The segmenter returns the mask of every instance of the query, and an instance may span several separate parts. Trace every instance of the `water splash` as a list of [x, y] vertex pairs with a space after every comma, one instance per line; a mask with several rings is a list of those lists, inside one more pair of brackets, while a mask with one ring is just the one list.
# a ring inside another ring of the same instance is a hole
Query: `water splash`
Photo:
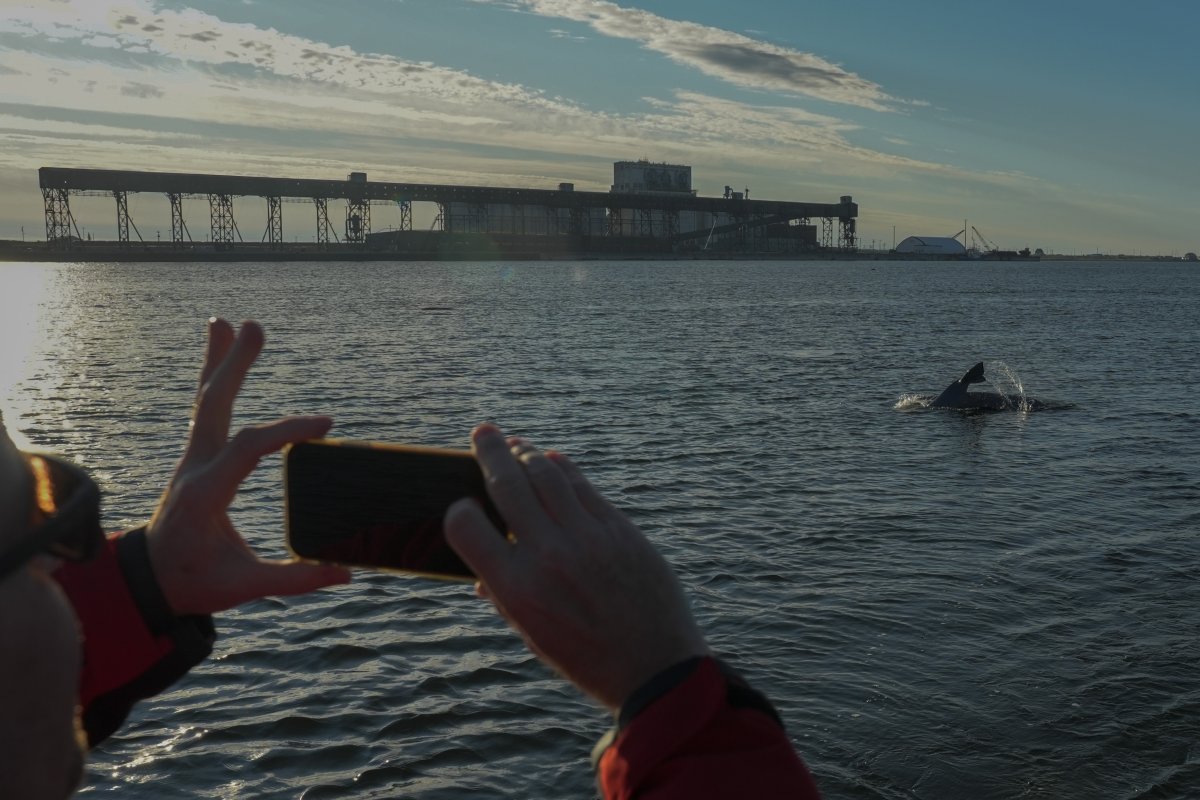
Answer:
[[904, 394], [899, 397], [893, 408], [897, 410], [906, 411], [927, 408], [932, 400], [930, 396], [915, 394]]
[[985, 383], [991, 386], [993, 390], [1003, 398], [1008, 408], [1026, 412], [1033, 410], [1032, 406], [1020, 377], [1012, 368], [1002, 361], [988, 362], [988, 368], [985, 373]]

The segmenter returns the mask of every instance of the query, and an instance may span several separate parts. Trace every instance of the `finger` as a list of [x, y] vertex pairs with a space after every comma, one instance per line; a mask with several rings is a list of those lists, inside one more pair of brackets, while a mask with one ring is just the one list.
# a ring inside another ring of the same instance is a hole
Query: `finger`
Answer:
[[577, 527], [584, 522], [585, 510], [578, 498], [576, 491], [567, 476], [557, 464], [535, 448], [530, 445], [522, 449], [518, 459], [524, 468], [530, 483], [543, 506], [553, 519], [565, 527]]
[[245, 589], [249, 599], [278, 595], [296, 595], [333, 585], [348, 584], [351, 580], [351, 571], [340, 565], [308, 563], [294, 560], [280, 561], [258, 560], [246, 576]]
[[484, 587], [492, 585], [503, 585], [512, 565], [513, 546], [495, 527], [475, 500], [463, 499], [451, 505], [445, 515], [443, 524], [446, 541], [481, 581], [476, 585], [477, 594], [483, 591], [489, 597], [491, 592]]
[[288, 444], [324, 437], [334, 421], [328, 416], [289, 417], [269, 424], [242, 429], [214, 460], [212, 466], [212, 479], [222, 492], [233, 490], [252, 472], [263, 457], [278, 451]]
[[549, 451], [545, 456], [558, 466], [572, 488], [579, 503], [593, 516], [598, 518], [616, 513], [622, 513], [612, 503], [602, 496], [575, 464], [565, 455], [556, 451]]
[[488, 423], [476, 428], [472, 433], [472, 447], [476, 458], [482, 468], [488, 493], [503, 518], [517, 537], [535, 535], [544, 528], [550, 521], [531, 485], [526, 471], [513, 455], [499, 429]]
[[261, 350], [264, 340], [262, 329], [256, 322], [244, 322], [231, 346], [201, 390], [194, 417], [192, 434], [187, 454], [189, 458], [207, 460], [213, 457], [221, 450], [228, 436], [234, 402], [249, 369]]
[[510, 436], [505, 439], [507, 444], [515, 456], [519, 458], [524, 452], [528, 452], [535, 449], [531, 442], [523, 437], [515, 436]]
[[214, 317], [209, 319], [208, 323], [206, 352], [198, 384], [196, 400], [198, 405], [202, 391], [211, 378], [217, 367], [225, 357], [234, 340], [234, 332], [232, 326], [225, 320]]

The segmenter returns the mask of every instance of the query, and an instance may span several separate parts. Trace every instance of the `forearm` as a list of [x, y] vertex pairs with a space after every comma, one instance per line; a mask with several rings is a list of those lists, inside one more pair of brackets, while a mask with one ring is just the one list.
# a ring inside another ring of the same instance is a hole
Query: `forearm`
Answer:
[[810, 775], [789, 741], [777, 716], [766, 698], [713, 658], [701, 658], [687, 661], [661, 673], [632, 695], [623, 708], [615, 730], [599, 744], [595, 756], [600, 788], [608, 800], [728, 797], [815, 799], [820, 796]]
[[84, 655], [79, 692], [83, 723], [92, 747], [119, 728], [135, 702], [164, 691], [210, 653], [216, 636], [210, 616], [175, 616], [168, 607], [151, 568], [141, 529], [110, 537], [105, 548], [94, 561], [81, 564], [65, 564], [54, 573], [72, 603], [80, 625]]

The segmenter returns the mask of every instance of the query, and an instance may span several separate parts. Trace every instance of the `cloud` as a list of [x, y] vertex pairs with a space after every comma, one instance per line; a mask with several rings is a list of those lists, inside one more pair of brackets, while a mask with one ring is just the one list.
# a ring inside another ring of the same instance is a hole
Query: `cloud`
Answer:
[[[205, 65], [218, 72], [233, 72], [240, 66], [254, 67], [261, 75], [303, 83], [316, 92], [318, 86], [354, 90], [380, 98], [397, 97], [420, 97], [468, 107], [495, 101], [534, 107], [556, 107], [562, 102], [549, 100], [538, 91], [520, 85], [483, 79], [461, 70], [375, 53], [361, 53], [345, 46], [336, 46], [248, 24], [231, 23], [195, 10], [171, 11], [147, 0], [130, 0], [107, 24], [130, 54], [145, 52], [178, 63]], [[68, 39], [74, 23], [77, 37], [96, 24], [93, 18], [81, 23], [64, 16], [56, 25], [55, 35]]]
[[[157, 87], [148, 84], [140, 83], [131, 83], [121, 87], [120, 92], [123, 96], [145, 99], [155, 99], [165, 97], [165, 92]], [[96, 82], [89, 82], [93, 89]]]
[[[806, 185], [781, 185], [775, 196], [792, 196], [813, 184], [825, 193], [829, 175], [840, 184], [845, 174], [893, 177], [896, 173], [954, 173], [945, 167], [877, 152], [852, 144], [857, 127], [833, 116], [806, 111], [784, 97], [752, 104], [681, 89], [665, 96], [643, 98], [643, 111], [621, 113], [592, 109], [520, 84], [484, 79], [460, 69], [385, 54], [364, 52], [249, 24], [231, 23], [197, 10], [171, 10], [151, 0], [123, 0], [118, 10], [48, 13], [37, 19], [0, 20], [0, 31], [38, 41], [26, 50], [0, 48], [0, 69], [25, 75], [3, 99], [14, 114], [36, 115], [25, 109], [44, 107], [65, 119], [163, 130], [164, 140], [132, 157], [116, 137], [88, 151], [100, 166], [209, 171], [215, 158], [231, 171], [248, 158], [300, 168], [297, 177], [321, 177], [332, 163], [334, 175], [355, 163], [386, 174], [386, 165], [423, 163], [450, 182], [485, 182], [480, 170], [519, 186], [521, 170], [585, 184], [588, 175], [597, 189], [610, 183], [605, 160], [644, 154], [649, 141], [657, 158], [777, 176], [803, 174]], [[874, 89], [837, 67], [732, 34], [622, 9], [608, 2], [586, 5], [606, 12], [605, 26], [631, 33], [642, 22], [662, 23], [654, 41], [682, 58], [691, 58], [746, 81], [770, 79], [795, 89], [799, 84], [830, 97], [858, 90], [856, 105], [864, 105]], [[54, 163], [58, 141], [22, 142], [22, 163]], [[551, 163], [566, 164], [565, 174], [548, 171]], [[200, 144], [171, 133], [203, 135]], [[480, 157], [480, 148], [507, 155]], [[578, 9], [584, 4], [563, 1], [560, 6]]]
[[[201, 43], [207, 43], [215, 41], [221, 38], [219, 33], [211, 31], [201, 31], [196, 33], [186, 34], [179, 34]], [[156, 32], [160, 29], [153, 25], [143, 26], [142, 30], [148, 32]]]
[[605, 35], [639, 42], [648, 49], [728, 83], [747, 88], [776, 91], [880, 111], [893, 111], [902, 101], [886, 94], [880, 86], [818, 56], [756, 40], [734, 32], [690, 22], [669, 19], [643, 10], [624, 7], [605, 0], [475, 0], [524, 10], [542, 16], [585, 23]]
[[0, 134], [35, 134], [62, 140], [75, 138], [95, 142], [125, 143], [134, 140], [141, 142], [176, 142], [186, 140], [195, 144], [202, 144], [205, 138], [196, 134], [167, 133], [130, 125], [118, 126], [93, 123], [81, 123], [33, 115], [24, 116], [0, 110]]

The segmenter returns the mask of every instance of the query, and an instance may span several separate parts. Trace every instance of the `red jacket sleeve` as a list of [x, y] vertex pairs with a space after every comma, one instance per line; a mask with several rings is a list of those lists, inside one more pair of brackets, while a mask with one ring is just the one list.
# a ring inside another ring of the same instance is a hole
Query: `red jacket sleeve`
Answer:
[[64, 563], [54, 575], [71, 602], [81, 628], [83, 659], [79, 692], [83, 723], [91, 747], [104, 739], [121, 725], [134, 703], [163, 691], [210, 654], [216, 636], [210, 616], [176, 617], [170, 611], [150, 567], [143, 529], [111, 536], [96, 558], [86, 563]]
[[685, 670], [676, 684], [641, 708], [631, 720], [622, 722], [598, 761], [598, 781], [606, 800], [750, 797], [760, 800], [783, 797], [792, 800], [820, 800], [814, 780], [792, 746], [768, 701], [713, 658], [704, 658]]

